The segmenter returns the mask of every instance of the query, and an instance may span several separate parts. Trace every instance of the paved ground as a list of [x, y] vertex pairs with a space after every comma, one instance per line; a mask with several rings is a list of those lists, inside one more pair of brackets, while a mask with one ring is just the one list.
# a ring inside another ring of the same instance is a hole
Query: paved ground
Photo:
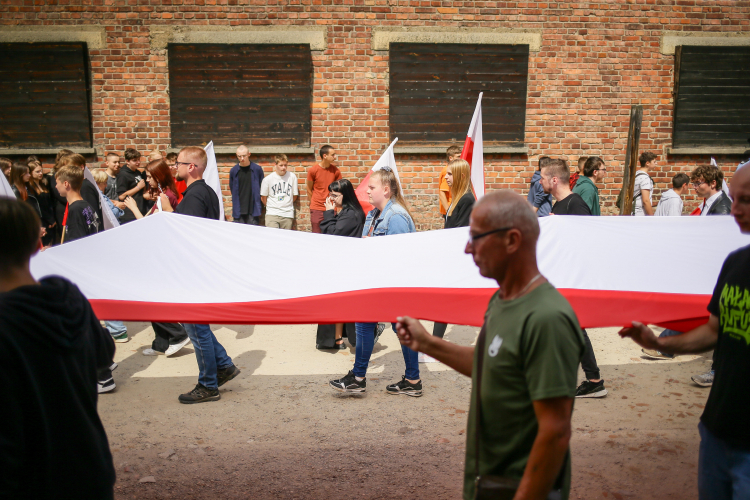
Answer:
[[[470, 385], [468, 379], [437, 363], [423, 365], [424, 398], [386, 395], [384, 386], [401, 378], [403, 362], [395, 334], [387, 331], [380, 340], [371, 364], [367, 395], [345, 397], [328, 389], [327, 380], [344, 374], [353, 366], [353, 349], [339, 352], [316, 351], [314, 325], [282, 326], [215, 326], [216, 334], [243, 373], [224, 387], [221, 401], [197, 405], [180, 405], [176, 396], [192, 388], [197, 380], [197, 365], [190, 345], [173, 358], [143, 356], [140, 352], [150, 344], [154, 334], [148, 323], [129, 323], [132, 342], [117, 345], [116, 391], [100, 398], [100, 412], [109, 436], [117, 472], [116, 497], [120, 499], [204, 498], [395, 499], [457, 499], [461, 496], [466, 420]], [[698, 437], [696, 425], [709, 391], [690, 384], [690, 375], [704, 371], [711, 363], [704, 357], [684, 357], [668, 362], [646, 361], [632, 342], [620, 340], [613, 329], [589, 330], [610, 394], [606, 399], [577, 401], [573, 422], [573, 499], [697, 499], [696, 484]], [[450, 326], [446, 338], [460, 344], [471, 345], [478, 329]]]

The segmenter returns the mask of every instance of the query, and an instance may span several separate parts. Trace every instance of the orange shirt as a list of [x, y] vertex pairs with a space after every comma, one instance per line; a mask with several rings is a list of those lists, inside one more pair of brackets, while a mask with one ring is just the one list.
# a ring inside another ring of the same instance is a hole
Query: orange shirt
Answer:
[[[439, 191], [445, 192], [447, 199], [449, 205], [451, 201], [450, 187], [447, 183], [445, 179], [447, 172], [447, 166], [445, 166], [441, 172], [439, 178]], [[441, 204], [439, 207], [441, 214], [446, 215], [447, 211]]]
[[330, 165], [327, 169], [323, 169], [320, 165], [316, 164], [308, 169], [307, 175], [313, 182], [313, 193], [308, 193], [310, 200], [310, 210], [317, 210], [324, 211], [325, 207], [324, 202], [328, 195], [328, 186], [333, 182], [342, 178], [340, 171], [336, 166]]

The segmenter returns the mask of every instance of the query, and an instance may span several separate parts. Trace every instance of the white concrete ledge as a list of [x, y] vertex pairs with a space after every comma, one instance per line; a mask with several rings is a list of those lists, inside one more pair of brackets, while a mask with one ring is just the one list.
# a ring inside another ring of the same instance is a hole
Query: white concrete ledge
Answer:
[[672, 155], [710, 155], [714, 154], [721, 155], [741, 155], [750, 152], [750, 146], [746, 147], [742, 146], [738, 147], [715, 147], [689, 147], [667, 148], [667, 154]]
[[84, 155], [92, 154], [96, 154], [97, 150], [94, 148], [86, 148], [76, 147], [62, 146], [58, 148], [0, 148], [0, 156], [21, 155], [55, 155], [62, 149], [68, 149], [73, 151], [76, 153]]
[[[249, 146], [250, 154], [253, 155], [276, 154], [314, 154], [315, 150], [313, 147], [283, 146], [267, 146], [257, 147]], [[215, 146], [214, 150], [216, 154], [235, 154], [238, 146]], [[167, 153], [173, 152], [178, 153], [182, 148], [168, 148]]]
[[[406, 146], [404, 147], [394, 147], [394, 154], [445, 154], [447, 147], [410, 147]], [[525, 146], [486, 146], [483, 150], [485, 154], [528, 154], [528, 148]]]
[[666, 31], [662, 33], [660, 52], [665, 55], [674, 55], [676, 46], [750, 46], [750, 33], [744, 32], [728, 32], [724, 33], [714, 32], [695, 32], [673, 31]]
[[106, 45], [106, 38], [104, 26], [87, 25], [53, 26], [43, 25], [32, 25], [28, 26], [0, 26], [0, 42], [5, 43], [57, 42], [86, 42], [88, 49], [104, 49]]
[[325, 50], [327, 45], [327, 27], [305, 26], [234, 27], [226, 26], [163, 26], [154, 25], [150, 26], [151, 49], [165, 49], [169, 43], [197, 44], [202, 43], [235, 44], [309, 44], [311, 50]]
[[374, 28], [372, 35], [372, 50], [389, 50], [391, 43], [440, 43], [463, 44], [499, 44], [528, 45], [530, 52], [540, 52], [542, 36], [540, 30], [506, 29], [502, 28], [485, 30], [470, 28], [460, 28], [449, 30], [442, 28], [406, 27], [408, 28]]

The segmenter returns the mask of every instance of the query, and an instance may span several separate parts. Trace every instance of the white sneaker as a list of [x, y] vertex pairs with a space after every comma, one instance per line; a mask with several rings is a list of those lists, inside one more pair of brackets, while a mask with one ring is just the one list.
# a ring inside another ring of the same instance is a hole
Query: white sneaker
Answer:
[[425, 354], [419, 351], [418, 356], [418, 362], [421, 363], [432, 363], [437, 362], [437, 360], [428, 355]]
[[184, 347], [190, 342], [190, 338], [186, 338], [178, 344], [170, 345], [166, 352], [166, 356], [168, 357], [176, 353]]
[[98, 381], [97, 390], [99, 394], [105, 393], [113, 391], [117, 387], [112, 377], [111, 376], [108, 380]]
[[150, 348], [149, 348], [142, 350], [142, 354], [146, 356], [157, 356], [165, 353], [161, 352], [160, 352]]

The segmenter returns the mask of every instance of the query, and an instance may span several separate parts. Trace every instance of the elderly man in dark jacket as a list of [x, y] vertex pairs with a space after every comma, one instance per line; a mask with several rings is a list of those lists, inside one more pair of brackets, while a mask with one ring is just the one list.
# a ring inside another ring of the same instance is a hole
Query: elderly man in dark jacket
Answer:
[[248, 149], [245, 145], [238, 147], [237, 152], [238, 163], [230, 170], [229, 179], [229, 185], [232, 198], [232, 215], [234, 222], [254, 225], [258, 225], [262, 207], [260, 191], [264, 175], [262, 167], [250, 161], [250, 154]]

